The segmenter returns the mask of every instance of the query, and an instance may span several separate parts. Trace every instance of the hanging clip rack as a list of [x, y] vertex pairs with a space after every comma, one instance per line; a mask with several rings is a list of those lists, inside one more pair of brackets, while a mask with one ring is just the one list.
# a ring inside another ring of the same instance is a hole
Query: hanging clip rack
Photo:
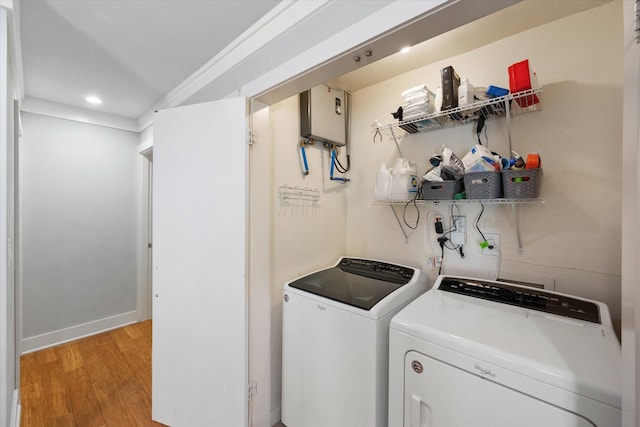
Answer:
[[292, 205], [313, 207], [315, 208], [319, 206], [318, 203], [320, 195], [317, 189], [294, 187], [287, 185], [281, 185], [279, 188], [279, 197], [281, 206], [292, 206]]

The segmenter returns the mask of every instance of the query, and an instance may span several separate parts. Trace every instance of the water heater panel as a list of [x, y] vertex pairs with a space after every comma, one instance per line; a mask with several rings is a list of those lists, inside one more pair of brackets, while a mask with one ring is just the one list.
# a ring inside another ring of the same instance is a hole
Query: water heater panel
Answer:
[[343, 90], [330, 87], [326, 85], [319, 85], [300, 94], [300, 129], [302, 137], [341, 146], [346, 144], [346, 117], [347, 116], [345, 100], [345, 94]]

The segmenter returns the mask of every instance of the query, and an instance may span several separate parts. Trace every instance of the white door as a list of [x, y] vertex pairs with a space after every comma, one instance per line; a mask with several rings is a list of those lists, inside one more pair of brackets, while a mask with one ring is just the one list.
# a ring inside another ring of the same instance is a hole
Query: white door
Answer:
[[154, 301], [153, 306], [152, 419], [172, 427], [241, 426], [247, 425], [247, 347], [246, 262], [247, 146], [246, 98], [224, 100], [159, 111], [154, 117], [153, 236], [154, 247], [153, 264]]

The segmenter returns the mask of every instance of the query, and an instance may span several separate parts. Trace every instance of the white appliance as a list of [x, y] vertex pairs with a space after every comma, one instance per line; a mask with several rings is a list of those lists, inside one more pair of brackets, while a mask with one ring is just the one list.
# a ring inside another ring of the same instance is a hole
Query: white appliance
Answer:
[[287, 283], [284, 288], [283, 316], [282, 421], [287, 427], [387, 427], [388, 364], [388, 333], [390, 320], [402, 307], [427, 290], [426, 279], [422, 271], [409, 267], [368, 259], [343, 257], [334, 266], [320, 270]]
[[608, 309], [605, 304], [529, 287], [460, 277], [440, 276], [431, 290], [415, 300], [393, 318], [390, 327], [390, 357], [389, 426], [436, 427], [590, 426], [607, 427], [621, 425], [620, 345], [612, 328]]

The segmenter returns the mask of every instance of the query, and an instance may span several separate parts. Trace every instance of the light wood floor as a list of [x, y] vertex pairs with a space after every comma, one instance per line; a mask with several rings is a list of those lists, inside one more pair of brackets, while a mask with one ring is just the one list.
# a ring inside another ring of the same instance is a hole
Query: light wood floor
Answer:
[[21, 375], [22, 427], [83, 427], [112, 426], [122, 427], [163, 426], [151, 420], [151, 320], [22, 356], [21, 361]]

